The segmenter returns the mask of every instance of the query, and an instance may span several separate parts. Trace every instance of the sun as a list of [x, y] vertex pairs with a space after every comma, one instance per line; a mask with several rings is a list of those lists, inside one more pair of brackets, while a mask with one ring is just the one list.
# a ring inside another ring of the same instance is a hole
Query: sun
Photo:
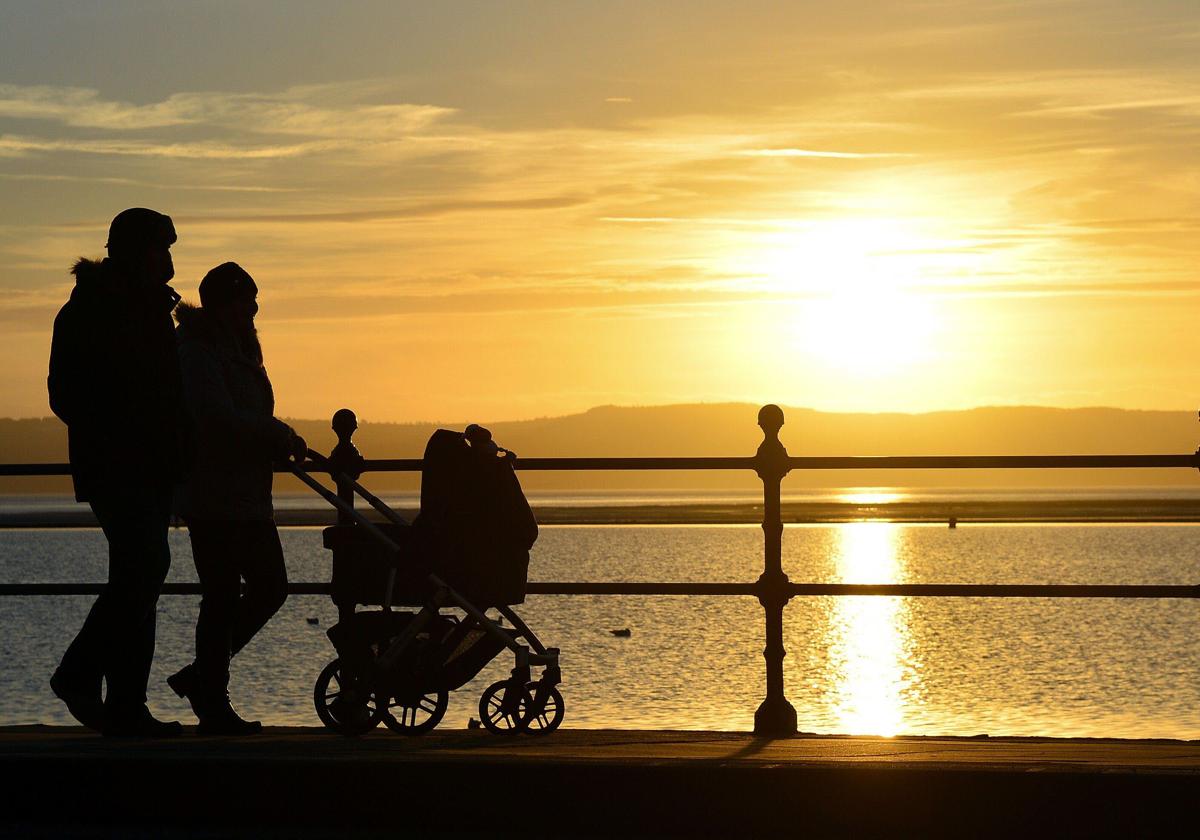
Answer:
[[795, 341], [809, 356], [819, 359], [829, 367], [849, 373], [887, 375], [916, 365], [932, 355], [933, 314], [930, 304], [915, 294], [883, 288], [860, 288], [814, 298], [800, 305], [800, 316], [797, 320]]
[[915, 366], [936, 352], [934, 339], [939, 323], [936, 301], [918, 287], [928, 255], [935, 250], [934, 243], [901, 220], [864, 218], [814, 221], [795, 231], [773, 237], [756, 259], [755, 271], [787, 309], [789, 340], [795, 349], [833, 371], [854, 376], [885, 376]]

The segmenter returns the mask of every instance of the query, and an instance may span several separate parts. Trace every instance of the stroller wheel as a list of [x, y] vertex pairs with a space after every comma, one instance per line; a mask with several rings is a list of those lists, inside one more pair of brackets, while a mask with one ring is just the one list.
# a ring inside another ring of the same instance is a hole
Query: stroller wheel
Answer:
[[522, 686], [519, 692], [513, 692], [510, 688], [510, 681], [502, 680], [494, 683], [485, 690], [479, 701], [480, 720], [485, 728], [494, 734], [516, 734], [526, 727], [532, 698], [528, 690]]
[[564, 700], [558, 689], [553, 686], [539, 690], [539, 683], [531, 682], [525, 685], [530, 697], [525, 728], [530, 734], [539, 735], [547, 734], [558, 728], [564, 716]]
[[407, 735], [419, 735], [434, 729], [442, 719], [447, 709], [449, 694], [446, 690], [438, 690], [414, 697], [392, 698], [388, 703], [382, 721], [391, 731]]
[[343, 735], [355, 735], [362, 734], [376, 727], [384, 714], [364, 680], [343, 673], [339, 659], [335, 659], [322, 670], [314, 687], [314, 702], [318, 716], [325, 726]]

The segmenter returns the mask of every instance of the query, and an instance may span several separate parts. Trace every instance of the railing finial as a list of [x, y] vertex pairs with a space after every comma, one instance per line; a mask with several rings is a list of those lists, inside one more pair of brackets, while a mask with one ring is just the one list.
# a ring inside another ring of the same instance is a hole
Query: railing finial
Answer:
[[783, 410], [775, 404], [768, 404], [761, 408], [758, 415], [758, 424], [768, 439], [778, 439], [779, 432], [785, 422]]
[[[356, 481], [360, 477], [364, 459], [351, 438], [358, 427], [357, 418], [354, 412], [347, 408], [341, 408], [332, 416], [331, 426], [339, 441], [329, 455], [330, 467]], [[353, 508], [355, 496], [352, 487], [345, 482], [337, 481], [338, 497]], [[339, 524], [350, 524], [353, 520], [340, 510], [338, 516]]]
[[348, 408], [341, 408], [333, 415], [331, 426], [338, 438], [338, 448], [345, 447], [355, 448], [351, 438], [358, 427], [357, 418], [354, 412]]
[[347, 408], [341, 408], [333, 416], [331, 426], [338, 438], [338, 442], [330, 454], [330, 460], [337, 469], [356, 480], [361, 473], [361, 464], [364, 459], [351, 438], [358, 427], [357, 418], [354, 412]]
[[762, 407], [758, 414], [758, 424], [763, 431], [764, 439], [758, 448], [756, 455], [756, 473], [765, 481], [782, 479], [790, 470], [787, 450], [779, 438], [779, 433], [784, 423], [784, 413], [778, 405], [769, 404]]

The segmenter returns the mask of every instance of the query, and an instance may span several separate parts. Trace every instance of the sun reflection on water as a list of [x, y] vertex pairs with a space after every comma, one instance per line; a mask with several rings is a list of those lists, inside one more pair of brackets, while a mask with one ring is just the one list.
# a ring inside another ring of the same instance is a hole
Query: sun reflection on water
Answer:
[[[840, 731], [854, 734], [895, 735], [903, 729], [906, 699], [916, 691], [918, 679], [912, 644], [907, 625], [907, 608], [900, 598], [875, 596], [837, 597], [831, 620], [829, 658], [834, 709]], [[899, 528], [891, 522], [851, 522], [839, 528], [834, 550], [839, 577], [845, 583], [891, 583], [898, 581], [899, 561], [897, 547]]]
[[837, 497], [838, 501], [850, 504], [865, 505], [876, 505], [893, 503], [904, 500], [908, 494], [896, 492], [868, 488], [839, 493]]

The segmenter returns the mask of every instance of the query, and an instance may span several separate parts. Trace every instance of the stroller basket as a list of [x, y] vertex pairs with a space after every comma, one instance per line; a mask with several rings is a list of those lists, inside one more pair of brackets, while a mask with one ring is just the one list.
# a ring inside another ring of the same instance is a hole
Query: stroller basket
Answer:
[[[440, 615], [427, 625], [407, 653], [402, 665], [394, 670], [395, 688], [401, 693], [415, 691], [420, 694], [439, 691], [454, 691], [469, 682], [501, 652], [504, 643], [486, 632], [476, 622]], [[371, 611], [356, 613], [326, 631], [342, 663], [352, 670], [363, 672], [368, 671], [374, 658], [408, 627], [417, 613]], [[517, 638], [516, 630], [505, 629], [506, 636]], [[412, 687], [402, 684], [412, 680]]]

